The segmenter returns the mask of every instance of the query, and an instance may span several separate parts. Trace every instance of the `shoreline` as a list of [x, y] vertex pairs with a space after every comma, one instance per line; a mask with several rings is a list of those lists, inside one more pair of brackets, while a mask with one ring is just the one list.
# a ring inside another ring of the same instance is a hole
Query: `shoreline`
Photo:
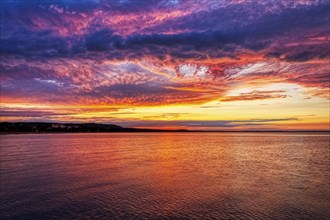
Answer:
[[116, 133], [329, 133], [330, 136], [330, 130], [312, 131], [314, 130], [300, 131], [285, 131], [281, 130], [277, 131], [273, 130], [269, 131], [214, 131], [210, 130], [206, 131], [196, 130], [187, 130], [183, 131], [177, 130], [150, 130], [146, 131], [142, 130], [139, 130], [135, 131], [118, 131], [98, 132], [0, 132], [0, 135], [24, 134], [95, 134]]

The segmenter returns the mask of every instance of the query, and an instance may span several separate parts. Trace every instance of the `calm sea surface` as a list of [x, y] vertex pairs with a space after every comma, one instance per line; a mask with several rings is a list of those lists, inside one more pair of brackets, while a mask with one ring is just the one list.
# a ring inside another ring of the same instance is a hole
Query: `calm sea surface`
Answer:
[[95, 134], [34, 134], [0, 135], [1, 152], [0, 201], [0, 219], [219, 219], [330, 219], [330, 137], [328, 133], [119, 133]]

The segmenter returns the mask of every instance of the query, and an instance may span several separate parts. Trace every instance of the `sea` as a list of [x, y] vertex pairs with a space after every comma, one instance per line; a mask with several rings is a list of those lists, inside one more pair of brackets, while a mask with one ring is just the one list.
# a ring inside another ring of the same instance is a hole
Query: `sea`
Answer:
[[0, 219], [135, 219], [258, 219], [262, 220], [275, 219], [330, 219], [330, 134], [325, 132], [168, 132], [161, 133], [94, 133], [10, 134], [0, 135]]

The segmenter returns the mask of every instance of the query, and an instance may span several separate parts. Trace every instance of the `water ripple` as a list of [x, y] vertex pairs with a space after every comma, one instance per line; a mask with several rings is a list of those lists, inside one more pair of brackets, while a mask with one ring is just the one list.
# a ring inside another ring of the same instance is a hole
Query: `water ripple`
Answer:
[[101, 134], [69, 134], [1, 135], [0, 204], [0, 219], [172, 219], [282, 219], [328, 219], [330, 215], [330, 179], [329, 166], [330, 162], [329, 135], [324, 133], [307, 134], [277, 133], [209, 133]]

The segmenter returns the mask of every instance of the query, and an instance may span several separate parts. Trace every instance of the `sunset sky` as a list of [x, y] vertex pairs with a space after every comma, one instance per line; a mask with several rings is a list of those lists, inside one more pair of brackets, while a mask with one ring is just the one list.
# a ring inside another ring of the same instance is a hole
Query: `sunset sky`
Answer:
[[330, 96], [330, 1], [326, 0], [184, 0], [95, 0], [75, 1], [71, 0], [45, 1], [1, 0], [1, 57], [0, 66], [1, 104], [0, 109], [1, 121], [84, 122], [109, 123], [129, 127], [203, 130], [330, 130], [329, 120]]

